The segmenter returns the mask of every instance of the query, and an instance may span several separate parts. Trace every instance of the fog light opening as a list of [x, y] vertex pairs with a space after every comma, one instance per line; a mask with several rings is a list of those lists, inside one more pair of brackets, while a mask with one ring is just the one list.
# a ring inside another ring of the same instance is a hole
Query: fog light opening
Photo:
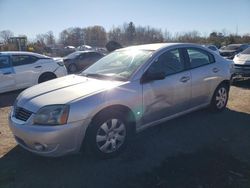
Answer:
[[42, 144], [38, 143], [35, 143], [34, 148], [38, 151], [45, 151], [47, 149], [47, 145]]

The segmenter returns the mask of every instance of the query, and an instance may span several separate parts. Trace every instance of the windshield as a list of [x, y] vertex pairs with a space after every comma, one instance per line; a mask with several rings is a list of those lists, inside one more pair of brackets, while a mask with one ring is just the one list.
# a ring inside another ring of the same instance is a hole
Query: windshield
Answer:
[[250, 54], [250, 47], [247, 48], [247, 49], [240, 53], [243, 54]]
[[133, 73], [138, 69], [138, 67], [147, 61], [153, 52], [154, 51], [142, 50], [120, 50], [112, 53], [104, 57], [88, 68], [81, 73], [84, 76], [102, 77], [103, 78], [121, 80], [128, 80]]
[[78, 52], [74, 52], [64, 57], [66, 59], [73, 59], [80, 55], [82, 53]]

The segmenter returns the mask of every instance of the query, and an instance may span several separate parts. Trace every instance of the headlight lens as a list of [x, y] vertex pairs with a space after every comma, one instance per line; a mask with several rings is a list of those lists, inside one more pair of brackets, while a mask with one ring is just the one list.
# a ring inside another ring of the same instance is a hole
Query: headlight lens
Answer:
[[49, 105], [51, 106], [46, 106], [40, 109], [35, 116], [33, 122], [33, 124], [44, 125], [62, 125], [67, 123], [68, 116], [69, 112], [69, 106], [67, 105]]

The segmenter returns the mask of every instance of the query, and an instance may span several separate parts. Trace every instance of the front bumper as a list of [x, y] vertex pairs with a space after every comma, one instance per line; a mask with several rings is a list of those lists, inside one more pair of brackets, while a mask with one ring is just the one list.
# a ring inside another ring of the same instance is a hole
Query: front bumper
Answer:
[[250, 77], [250, 65], [234, 65], [234, 72], [233, 77]]
[[25, 149], [36, 154], [43, 156], [56, 157], [65, 155], [71, 153], [75, 153], [79, 151], [81, 147], [82, 142], [84, 138], [87, 126], [90, 122], [88, 120], [84, 120], [71, 123], [65, 125], [53, 126], [45, 126], [29, 125], [29, 120], [31, 122], [32, 116], [25, 122], [21, 121], [10, 115], [9, 118], [9, 126], [13, 133], [17, 143]]
[[57, 78], [65, 76], [68, 74], [67, 70], [65, 66], [64, 64], [64, 66], [60, 66], [53, 72], [56, 74]]

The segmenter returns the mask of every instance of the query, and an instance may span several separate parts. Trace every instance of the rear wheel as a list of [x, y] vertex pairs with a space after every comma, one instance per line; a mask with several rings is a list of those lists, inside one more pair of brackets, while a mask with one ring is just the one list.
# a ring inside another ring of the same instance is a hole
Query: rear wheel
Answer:
[[218, 86], [214, 93], [210, 106], [212, 111], [221, 111], [225, 109], [227, 104], [229, 93], [229, 88], [226, 84], [222, 84]]
[[112, 157], [116, 155], [122, 151], [125, 147], [127, 143], [129, 134], [127, 121], [123, 118], [123, 114], [122, 114], [118, 112], [113, 112], [110, 114], [105, 114], [93, 122], [88, 132], [87, 133], [88, 142], [86, 143], [91, 151], [93, 153], [99, 157], [103, 158], [107, 158]]

